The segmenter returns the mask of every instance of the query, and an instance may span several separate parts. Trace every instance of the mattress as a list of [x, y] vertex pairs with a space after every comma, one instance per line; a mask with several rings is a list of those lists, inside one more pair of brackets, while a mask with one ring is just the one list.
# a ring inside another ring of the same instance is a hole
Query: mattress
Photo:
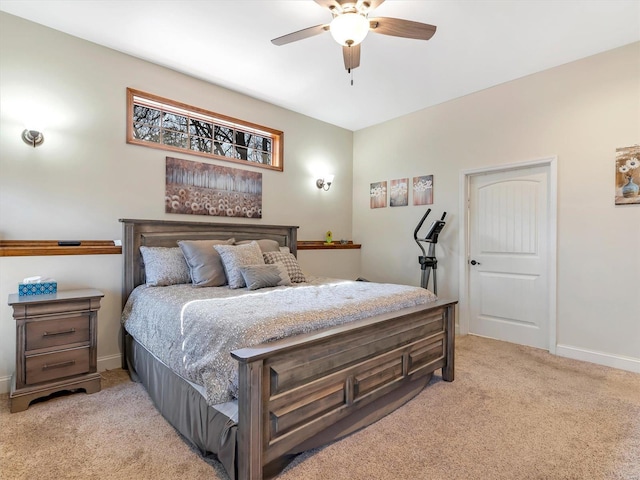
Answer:
[[187, 284], [162, 287], [139, 286], [132, 293], [123, 312], [123, 322], [126, 330], [147, 350], [179, 376], [203, 388], [209, 407], [237, 399], [237, 365], [229, 353], [233, 350], [299, 334], [306, 333], [433, 301], [437, 298], [429, 290], [403, 285], [348, 281], [316, 277], [307, 282], [288, 287], [275, 287], [252, 291], [222, 287], [197, 288]]

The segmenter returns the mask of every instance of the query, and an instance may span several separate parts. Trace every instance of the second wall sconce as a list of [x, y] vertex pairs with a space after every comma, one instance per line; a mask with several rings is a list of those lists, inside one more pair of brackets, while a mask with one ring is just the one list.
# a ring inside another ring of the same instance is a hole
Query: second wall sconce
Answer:
[[334, 179], [334, 175], [327, 175], [323, 178], [319, 178], [316, 182], [316, 186], [320, 189], [327, 191], [330, 189], [331, 184], [332, 184]]
[[34, 148], [40, 145], [44, 142], [44, 138], [42, 133], [36, 130], [25, 129], [22, 133], [22, 137], [23, 141], [29, 145], [33, 146]]

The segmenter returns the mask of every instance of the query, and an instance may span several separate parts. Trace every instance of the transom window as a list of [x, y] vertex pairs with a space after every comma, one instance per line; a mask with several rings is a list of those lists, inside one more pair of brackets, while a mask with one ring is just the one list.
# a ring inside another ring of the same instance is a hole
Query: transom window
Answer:
[[165, 150], [178, 151], [239, 163], [246, 163], [260, 167], [283, 171], [282, 151], [283, 132], [229, 117], [128, 88], [127, 93], [128, 116], [127, 135], [127, 142]]

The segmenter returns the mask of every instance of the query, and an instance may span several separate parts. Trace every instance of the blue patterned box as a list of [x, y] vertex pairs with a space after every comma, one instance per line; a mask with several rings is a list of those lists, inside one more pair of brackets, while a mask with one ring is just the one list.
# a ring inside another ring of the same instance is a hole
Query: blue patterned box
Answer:
[[57, 291], [57, 282], [45, 282], [39, 283], [18, 284], [18, 292], [19, 296], [41, 295], [46, 294], [55, 294]]

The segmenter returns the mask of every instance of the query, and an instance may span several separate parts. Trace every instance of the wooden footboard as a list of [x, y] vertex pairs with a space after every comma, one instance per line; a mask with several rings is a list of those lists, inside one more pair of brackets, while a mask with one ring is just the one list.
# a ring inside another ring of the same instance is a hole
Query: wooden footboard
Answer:
[[240, 480], [263, 480], [288, 456], [316, 445], [319, 438], [338, 438], [376, 421], [418, 393], [434, 371], [441, 368], [443, 380], [454, 381], [454, 302], [440, 300], [427, 306], [415, 307], [306, 335], [232, 352], [239, 365], [238, 476]]

